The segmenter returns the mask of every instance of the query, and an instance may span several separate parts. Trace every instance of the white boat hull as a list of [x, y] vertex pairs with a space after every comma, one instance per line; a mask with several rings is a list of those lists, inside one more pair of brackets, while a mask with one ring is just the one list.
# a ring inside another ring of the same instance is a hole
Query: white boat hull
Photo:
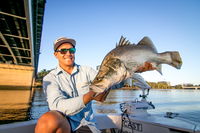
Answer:
[[[181, 119], [173, 119], [160, 116], [150, 116], [152, 115], [146, 116], [129, 116], [129, 119], [125, 119], [122, 123], [122, 118], [120, 114], [111, 114], [107, 115], [101, 114], [103, 115], [98, 115], [95, 117], [97, 121], [97, 127], [100, 129], [112, 129], [114, 128], [119, 131], [125, 132], [132, 133], [132, 130], [135, 133], [200, 133], [200, 126], [196, 123]], [[33, 121], [19, 122], [8, 124], [0, 125], [0, 133], [34, 133], [34, 129], [37, 121], [35, 120], [31, 120]]]

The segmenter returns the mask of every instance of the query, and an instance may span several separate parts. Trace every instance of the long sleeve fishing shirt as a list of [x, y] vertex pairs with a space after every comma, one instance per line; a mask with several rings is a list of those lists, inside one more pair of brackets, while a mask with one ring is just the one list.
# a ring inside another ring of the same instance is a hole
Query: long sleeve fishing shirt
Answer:
[[89, 67], [85, 66], [81, 66], [76, 64], [73, 70], [72, 74], [69, 74], [62, 69], [62, 68], [58, 66], [57, 68], [53, 70], [43, 78], [43, 88], [46, 95], [47, 100], [48, 104], [50, 110], [56, 110], [63, 113], [68, 119], [71, 125], [71, 127], [73, 131], [79, 128], [80, 126], [87, 125], [92, 128], [95, 126], [95, 122], [93, 116], [92, 104], [91, 102], [85, 105], [83, 101], [83, 95], [89, 91], [89, 86], [90, 84], [93, 80], [96, 75], [96, 71], [93, 69]]

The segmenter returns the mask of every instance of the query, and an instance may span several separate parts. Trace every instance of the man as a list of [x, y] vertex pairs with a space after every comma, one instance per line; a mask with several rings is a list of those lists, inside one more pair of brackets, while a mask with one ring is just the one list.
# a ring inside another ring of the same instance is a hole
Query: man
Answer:
[[49, 74], [44, 77], [43, 82], [43, 88], [46, 95], [48, 104], [50, 111], [42, 115], [38, 120], [35, 130], [36, 133], [68, 133], [80, 130], [80, 133], [82, 129], [87, 130], [94, 132], [100, 132], [96, 127], [95, 122], [93, 115], [92, 105], [91, 101], [94, 100], [100, 101], [104, 101], [106, 96], [108, 92], [103, 93], [94, 98], [95, 93], [89, 90], [89, 86], [92, 81], [96, 75], [96, 71], [89, 67], [77, 65], [75, 62], [75, 54], [76, 50], [75, 47], [77, 42], [73, 39], [63, 37], [58, 39], [54, 43], [54, 54], [58, 61], [58, 67], [50, 72]]

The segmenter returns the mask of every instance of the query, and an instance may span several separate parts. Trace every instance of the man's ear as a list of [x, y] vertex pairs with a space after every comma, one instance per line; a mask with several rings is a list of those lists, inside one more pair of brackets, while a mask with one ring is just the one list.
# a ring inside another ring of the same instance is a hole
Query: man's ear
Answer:
[[54, 55], [57, 59], [57, 54], [59, 53], [55, 52], [54, 51]]

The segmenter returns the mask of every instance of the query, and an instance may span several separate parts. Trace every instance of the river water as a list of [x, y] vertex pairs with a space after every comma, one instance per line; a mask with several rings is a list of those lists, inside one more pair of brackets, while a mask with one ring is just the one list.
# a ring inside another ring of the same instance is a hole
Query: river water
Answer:
[[[42, 89], [35, 89], [35, 91], [31, 92], [27, 90], [0, 90], [0, 124], [8, 123], [18, 121], [36, 120], [44, 113], [48, 111], [48, 107]], [[149, 113], [156, 114], [164, 114], [167, 112], [179, 113], [179, 117], [186, 118], [193, 121], [200, 123], [200, 90], [191, 90], [169, 89], [152, 89], [148, 95], [147, 100], [152, 102], [155, 106], [155, 109], [149, 110]], [[128, 101], [132, 101], [136, 99], [136, 98], [140, 99], [139, 96], [142, 93], [141, 90], [112, 90], [109, 94], [105, 102], [104, 103], [94, 102], [93, 103], [94, 112], [97, 114], [106, 113], [121, 113], [119, 106], [120, 103]], [[32, 95], [32, 97], [29, 96]]]

